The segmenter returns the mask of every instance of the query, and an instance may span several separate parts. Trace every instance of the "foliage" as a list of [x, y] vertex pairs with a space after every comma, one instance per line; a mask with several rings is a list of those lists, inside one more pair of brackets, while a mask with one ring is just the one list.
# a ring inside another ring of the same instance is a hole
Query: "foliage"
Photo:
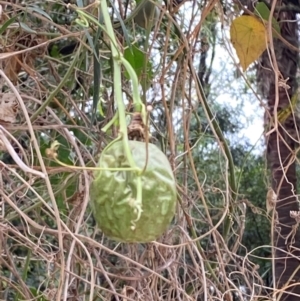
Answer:
[[230, 31], [231, 41], [236, 51], [242, 67], [244, 71], [248, 68], [248, 66], [260, 57], [262, 53], [266, 50], [267, 46], [267, 31], [264, 24], [257, 18], [253, 16], [241, 16], [232, 21]]
[[[268, 29], [267, 25], [270, 17], [270, 11], [266, 4], [262, 2], [257, 2], [255, 9], [255, 14], [258, 16], [243, 15], [233, 20], [230, 27], [230, 33], [231, 41], [235, 49], [241, 65], [244, 71], [248, 68], [250, 64], [257, 60], [266, 49], [268, 43], [271, 38]], [[276, 19], [272, 16], [272, 23], [271, 27], [276, 35], [280, 34], [280, 28], [278, 23]]]

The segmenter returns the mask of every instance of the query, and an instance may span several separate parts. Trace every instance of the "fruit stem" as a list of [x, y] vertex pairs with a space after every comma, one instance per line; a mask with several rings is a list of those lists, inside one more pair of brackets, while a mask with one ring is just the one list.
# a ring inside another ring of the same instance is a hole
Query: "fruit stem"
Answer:
[[128, 61], [123, 57], [121, 59], [123, 65], [127, 71], [129, 75], [132, 82], [133, 92], [132, 90], [133, 94], [132, 96], [135, 109], [136, 112], [140, 112], [143, 120], [143, 123], [146, 124], [146, 118], [147, 114], [146, 113], [146, 109], [144, 104], [141, 99], [139, 91], [139, 86], [138, 79], [136, 73]]
[[[114, 70], [113, 70], [114, 92], [115, 90], [114, 96], [117, 104], [118, 110], [119, 119], [120, 127], [120, 132], [122, 139], [125, 153], [128, 161], [131, 167], [135, 167], [136, 169], [136, 164], [133, 159], [129, 146], [127, 128], [125, 106], [123, 101], [122, 92], [122, 85], [121, 70], [120, 66], [124, 61], [123, 55], [118, 49], [117, 45], [118, 45], [115, 37], [113, 28], [111, 20], [109, 14], [106, 0], [101, 0], [100, 4], [103, 15], [104, 24], [105, 24], [110, 41], [113, 61], [113, 66]], [[94, 21], [98, 22], [94, 18]]]

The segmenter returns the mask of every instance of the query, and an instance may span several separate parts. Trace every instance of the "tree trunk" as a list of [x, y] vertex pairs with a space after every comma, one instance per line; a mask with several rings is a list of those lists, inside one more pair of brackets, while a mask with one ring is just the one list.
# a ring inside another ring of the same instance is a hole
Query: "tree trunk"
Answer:
[[[266, 137], [267, 151], [267, 158], [270, 170], [272, 181], [272, 187], [277, 196], [277, 200], [275, 204], [275, 212], [273, 222], [273, 239], [275, 251], [273, 254], [275, 256], [273, 276], [275, 274], [275, 294], [276, 300], [298, 301], [300, 297], [300, 253], [297, 248], [300, 250], [300, 237], [295, 218], [291, 217], [290, 212], [293, 211], [299, 212], [299, 205], [296, 193], [297, 180], [295, 160], [296, 158], [295, 151], [298, 145], [299, 135], [297, 135], [297, 123], [295, 115], [291, 114], [283, 121], [278, 123], [278, 127], [274, 123], [274, 109], [276, 97], [275, 77], [268, 53], [263, 53], [261, 64], [258, 71], [258, 78], [259, 82], [262, 86], [262, 93], [267, 99], [266, 130], [269, 134]], [[278, 68], [281, 74], [279, 78], [286, 81], [290, 88], [286, 87], [279, 87], [279, 101], [277, 109], [277, 113], [282, 112], [282, 109], [290, 105], [291, 98], [296, 93], [297, 87], [296, 77], [298, 58], [298, 53], [292, 50], [279, 40], [275, 38], [274, 45]], [[277, 16], [281, 29], [281, 36], [293, 45], [298, 48], [298, 32], [296, 14], [290, 11], [282, 12]], [[277, 1], [277, 5], [283, 6], [284, 5], [281, 1]], [[284, 293], [281, 294], [281, 288]]]

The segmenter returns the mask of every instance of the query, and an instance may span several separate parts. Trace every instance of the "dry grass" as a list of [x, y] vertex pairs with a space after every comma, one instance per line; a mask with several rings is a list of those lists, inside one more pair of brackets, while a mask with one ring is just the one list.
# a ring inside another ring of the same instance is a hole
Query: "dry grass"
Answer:
[[[163, 140], [178, 183], [179, 201], [176, 216], [169, 230], [156, 242], [145, 244], [131, 244], [117, 243], [104, 237], [96, 226], [89, 209], [89, 185], [92, 175], [86, 166], [95, 166], [98, 154], [117, 134], [116, 128], [106, 135], [100, 130], [112, 117], [115, 110], [109, 65], [106, 58], [110, 55], [104, 44], [101, 54], [105, 71], [103, 83], [106, 89], [103, 95], [105, 115], [98, 123], [91, 124], [89, 111], [93, 78], [92, 52], [83, 31], [74, 26], [57, 25], [41, 14], [31, 15], [27, 24], [39, 34], [25, 34], [8, 28], [5, 32], [6, 46], [0, 56], [3, 71], [2, 86], [15, 96], [18, 107], [11, 110], [15, 123], [2, 121], [0, 129], [25, 165], [32, 170], [26, 172], [10, 158], [6, 151], [0, 162], [0, 299], [7, 300], [107, 300], [204, 300], [258, 300], [264, 294], [264, 300], [269, 300], [262, 280], [258, 272], [258, 266], [251, 262], [249, 253], [243, 247], [241, 242], [245, 226], [244, 204], [254, 210], [254, 206], [242, 196], [232, 196], [228, 157], [206, 109], [203, 116], [198, 116], [198, 108], [204, 101], [196, 87], [196, 72], [189, 63], [202, 52], [198, 33], [215, 1], [210, 1], [199, 18], [200, 12], [195, 2], [190, 8], [193, 16], [185, 26], [187, 32], [185, 40], [179, 42], [171, 37], [171, 18], [164, 37], [155, 28], [149, 48], [159, 69], [154, 79], [149, 102], [153, 107], [153, 135], [158, 140]], [[200, 167], [195, 154], [198, 143], [205, 139], [209, 127], [214, 149], [219, 155], [218, 173], [213, 183], [205, 178], [212, 179]], [[62, 41], [67, 37], [82, 44], [81, 49], [67, 58], [51, 57], [46, 49], [53, 42]], [[61, 143], [58, 153], [59, 159], [66, 164], [80, 166], [80, 170], [59, 165], [46, 155], [46, 151], [56, 139]], [[196, 117], [207, 121], [207, 128], [191, 143], [190, 128]], [[2, 10], [1, 24], [25, 8], [16, 4], [10, 8], [1, 0]], [[124, 78], [123, 90], [129, 104], [130, 86]], [[229, 235], [224, 238], [222, 225], [230, 221]], [[54, 24], [58, 29], [52, 37], [46, 35]], [[30, 76], [22, 83], [19, 79], [21, 71]], [[76, 81], [81, 89], [79, 94], [73, 91]], [[47, 1], [47, 10], [55, 3]], [[1, 150], [7, 150], [8, 145], [1, 144]], [[65, 74], [70, 71], [69, 77], [65, 80]], [[239, 255], [242, 248], [244, 256]]]

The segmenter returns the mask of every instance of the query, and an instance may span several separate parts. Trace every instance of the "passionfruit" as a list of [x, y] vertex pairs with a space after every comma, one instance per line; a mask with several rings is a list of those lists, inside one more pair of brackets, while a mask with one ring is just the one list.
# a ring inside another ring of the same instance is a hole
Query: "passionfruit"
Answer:
[[[99, 170], [94, 172], [94, 179], [90, 186], [90, 198], [93, 214], [100, 230], [109, 238], [122, 242], [134, 243], [139, 242], [149, 242], [154, 240], [161, 236], [167, 229], [171, 222], [175, 214], [177, 195], [176, 188], [176, 184], [171, 166], [166, 156], [158, 147], [153, 144], [136, 141], [129, 141], [129, 145], [133, 159], [140, 172], [133, 170], [127, 170], [130, 166], [124, 151], [124, 146], [122, 141], [116, 141], [102, 151], [98, 164]], [[138, 189], [138, 185], [141, 185], [141, 202], [137, 202]]]

